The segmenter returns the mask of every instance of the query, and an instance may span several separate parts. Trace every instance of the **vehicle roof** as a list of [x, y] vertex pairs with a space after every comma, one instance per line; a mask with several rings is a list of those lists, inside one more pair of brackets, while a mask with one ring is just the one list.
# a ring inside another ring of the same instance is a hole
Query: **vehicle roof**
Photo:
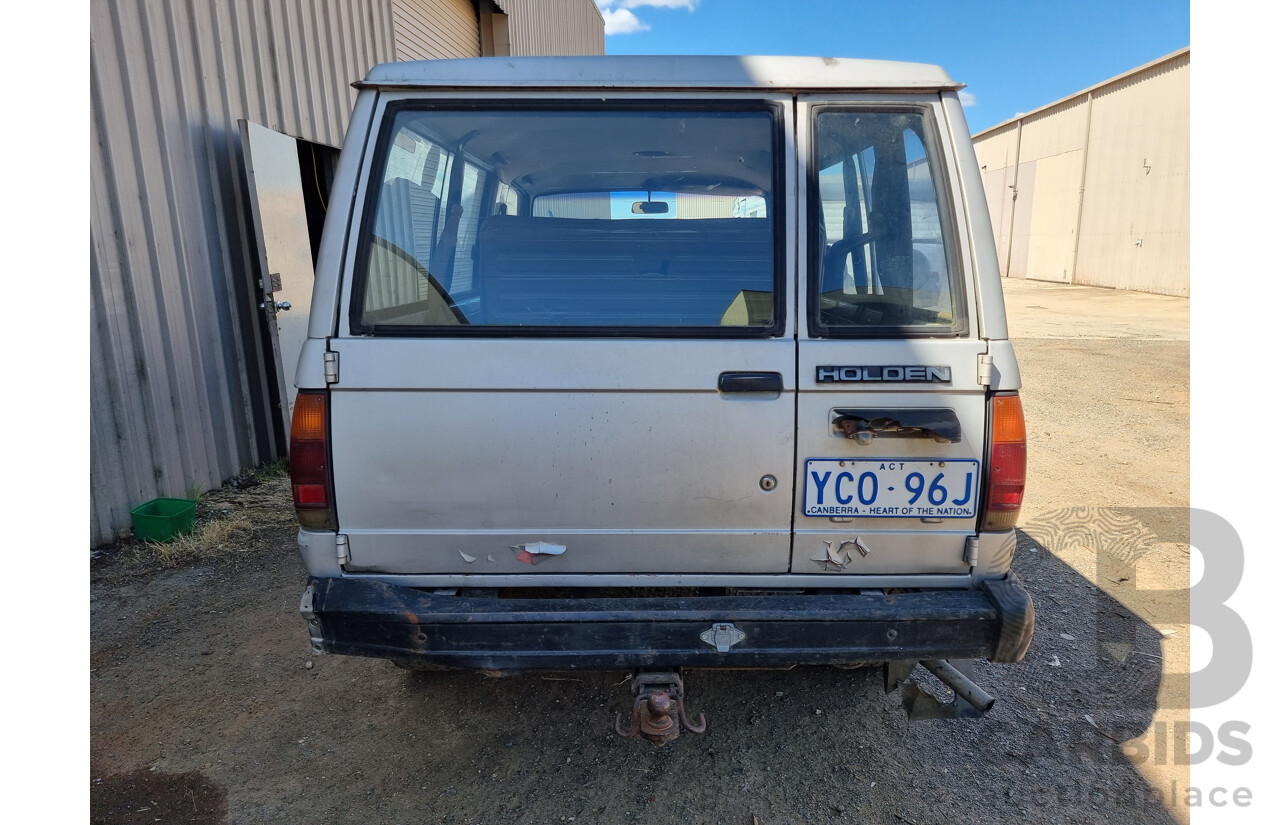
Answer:
[[917, 63], [821, 57], [741, 56], [579, 56], [571, 57], [493, 57], [395, 62], [375, 66], [357, 87], [402, 88], [496, 87], [509, 88], [615, 88], [821, 90], [953, 90], [964, 88], [938, 66]]

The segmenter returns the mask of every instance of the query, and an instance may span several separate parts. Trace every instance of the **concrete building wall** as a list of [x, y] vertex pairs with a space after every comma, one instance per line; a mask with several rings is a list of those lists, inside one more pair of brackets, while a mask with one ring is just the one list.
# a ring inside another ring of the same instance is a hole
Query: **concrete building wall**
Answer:
[[1189, 49], [1183, 50], [974, 136], [1003, 271], [1006, 276], [1097, 285], [1189, 296]]

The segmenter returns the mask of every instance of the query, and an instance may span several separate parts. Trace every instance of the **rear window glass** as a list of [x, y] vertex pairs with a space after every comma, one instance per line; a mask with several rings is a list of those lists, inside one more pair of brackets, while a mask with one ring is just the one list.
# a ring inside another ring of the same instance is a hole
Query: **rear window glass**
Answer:
[[371, 217], [362, 240], [352, 312], [352, 327], [364, 333], [491, 333], [497, 328], [638, 332], [703, 330], [726, 335], [771, 333], [780, 326], [775, 207], [777, 168], [775, 113], [763, 103], [744, 108], [681, 110], [650, 108], [550, 110], [403, 108], [396, 112], [376, 163], [378, 185], [370, 194]]
[[818, 217], [812, 241], [811, 269], [816, 287], [812, 292], [810, 311], [812, 333], [831, 335], [882, 335], [904, 330], [930, 334], [954, 334], [964, 326], [958, 310], [958, 292], [947, 252], [950, 242], [940, 195], [940, 165], [922, 113], [822, 109], [817, 113], [814, 150], [817, 186], [811, 191]]

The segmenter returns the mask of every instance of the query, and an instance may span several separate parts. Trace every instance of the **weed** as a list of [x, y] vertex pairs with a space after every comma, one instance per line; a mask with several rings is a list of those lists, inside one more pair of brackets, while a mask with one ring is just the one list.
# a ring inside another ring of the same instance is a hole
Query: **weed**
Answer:
[[258, 481], [265, 481], [287, 477], [289, 474], [289, 466], [287, 458], [280, 458], [275, 461], [263, 465], [253, 470], [252, 474]]

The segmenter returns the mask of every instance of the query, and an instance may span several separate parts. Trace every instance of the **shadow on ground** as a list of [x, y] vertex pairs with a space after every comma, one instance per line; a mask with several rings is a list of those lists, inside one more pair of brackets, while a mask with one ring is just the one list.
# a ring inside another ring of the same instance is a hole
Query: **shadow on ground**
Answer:
[[306, 633], [296, 610], [305, 575], [292, 549], [122, 580], [108, 569], [95, 573], [93, 590], [92, 733], [93, 821], [144, 822], [156, 795], [192, 790], [200, 813], [161, 821], [401, 823], [617, 822], [844, 823], [1172, 822], [1156, 789], [1147, 786], [1120, 746], [1150, 726], [1161, 675], [1160, 634], [1024, 533], [1015, 568], [1037, 601], [1038, 628], [1030, 653], [1021, 665], [975, 664], [975, 679], [999, 698], [983, 720], [906, 722], [898, 694], [884, 695], [880, 669], [803, 668], [790, 671], [692, 671], [686, 677], [691, 712], [707, 712], [708, 732], [660, 749], [612, 733], [613, 716], [630, 704], [624, 673], [531, 673], [496, 680], [476, 673], [414, 673], [378, 660], [308, 656]]

